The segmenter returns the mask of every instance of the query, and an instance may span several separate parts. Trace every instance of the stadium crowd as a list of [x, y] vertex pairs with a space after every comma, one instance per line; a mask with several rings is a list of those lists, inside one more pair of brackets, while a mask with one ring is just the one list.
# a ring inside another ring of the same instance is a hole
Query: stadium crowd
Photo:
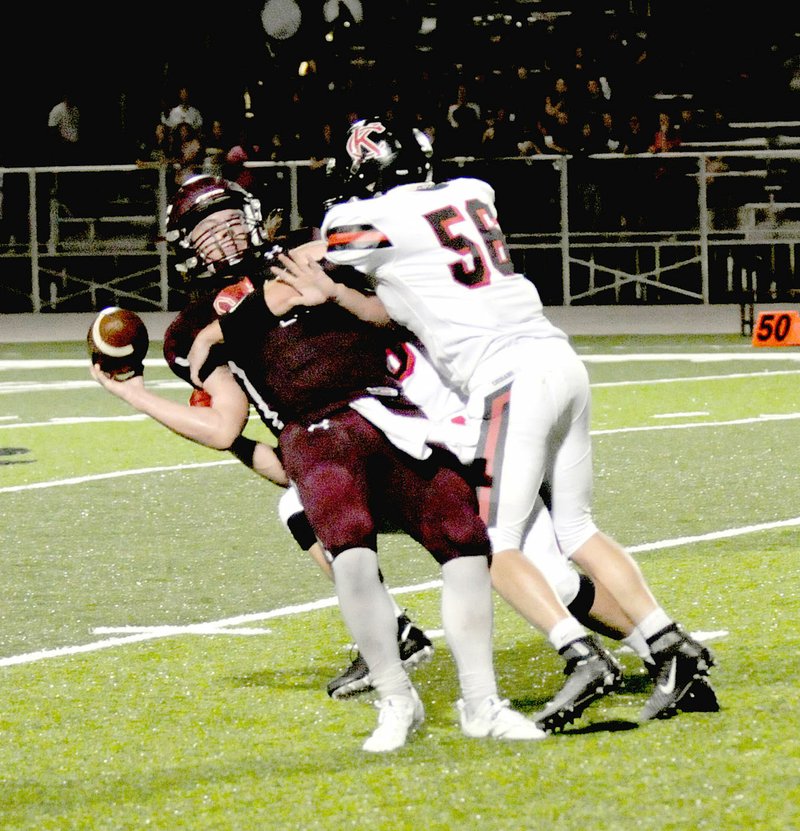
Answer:
[[[225, 152], [239, 146], [238, 156], [276, 160], [325, 158], [332, 133], [339, 134], [367, 104], [375, 115], [407, 119], [430, 134], [440, 158], [451, 156], [501, 157], [547, 153], [636, 152], [658, 149], [659, 119], [670, 118], [674, 133], [684, 140], [725, 139], [729, 120], [790, 117], [795, 109], [796, 44], [790, 12], [745, 26], [726, 13], [720, 4], [599, 4], [565, 13], [556, 10], [578, 4], [541, 4], [543, 11], [531, 16], [526, 5], [505, 2], [464, 3], [466, 11], [442, 13], [427, 38], [414, 30], [418, 22], [366, 6], [362, 22], [350, 21], [345, 3], [327, 27], [306, 22], [296, 37], [272, 41], [261, 31], [268, 52], [238, 59], [239, 70], [223, 80], [208, 64], [225, 60], [221, 45], [186, 33], [194, 60], [167, 54], [157, 90], [152, 79], [121, 93], [97, 79], [100, 95], [90, 89], [97, 69], [74, 81], [67, 95], [83, 114], [79, 147], [70, 159], [98, 163], [150, 160], [154, 153], [189, 171], [218, 166]], [[57, 140], [30, 150], [60, 161]], [[252, 37], [242, 25], [240, 54], [253, 52]], [[153, 143], [158, 124], [165, 124], [168, 135]], [[640, 131], [630, 135], [630, 120], [639, 121]], [[104, 115], [96, 114], [99, 96], [104, 102]], [[182, 122], [189, 124], [193, 135], [185, 137]], [[192, 110], [180, 110], [185, 95]]]

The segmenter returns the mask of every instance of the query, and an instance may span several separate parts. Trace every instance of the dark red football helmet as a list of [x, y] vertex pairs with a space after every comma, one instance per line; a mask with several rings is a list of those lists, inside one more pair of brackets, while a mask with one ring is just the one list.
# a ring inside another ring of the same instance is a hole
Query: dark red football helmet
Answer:
[[[235, 182], [209, 175], [197, 175], [189, 179], [180, 187], [167, 208], [166, 239], [177, 246], [178, 253], [186, 252], [183, 260], [175, 265], [177, 270], [192, 278], [206, 277], [220, 273], [224, 276], [230, 268], [242, 262], [252, 250], [263, 246], [267, 238], [259, 200]], [[231, 210], [236, 212], [235, 221], [230, 214], [220, 216], [219, 222], [210, 224], [199, 238], [192, 233], [198, 224], [213, 214]], [[217, 254], [212, 258], [208, 254], [212, 241], [227, 239], [234, 243], [226, 253], [217, 245]], [[234, 278], [239, 280], [239, 275], [230, 274]]]

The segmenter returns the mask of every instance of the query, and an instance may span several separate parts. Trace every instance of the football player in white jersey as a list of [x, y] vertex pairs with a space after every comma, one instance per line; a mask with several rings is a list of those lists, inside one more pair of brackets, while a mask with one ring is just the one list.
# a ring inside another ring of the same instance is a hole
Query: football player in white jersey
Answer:
[[[523, 553], [538, 567], [572, 614], [593, 631], [622, 643], [641, 658], [647, 671], [652, 675], [656, 668], [646, 643], [639, 631], [602, 584], [596, 583], [576, 569], [572, 563], [558, 548], [549, 511], [540, 495], [534, 509], [530, 527], [524, 535]], [[399, 345], [394, 352], [387, 353], [387, 365], [400, 381], [406, 396], [420, 407], [433, 424], [425, 426], [425, 435], [436, 434], [437, 441], [464, 458], [474, 457], [474, 450], [468, 451], [468, 444], [474, 439], [473, 431], [465, 427], [465, 402], [455, 391], [448, 387], [417, 344], [409, 341]], [[296, 491], [290, 487], [280, 499], [279, 510], [282, 521], [298, 543], [319, 562], [324, 561], [325, 553], [309, 524]], [[327, 686], [332, 697], [341, 697], [371, 689], [369, 670], [361, 655], [357, 654], [351, 666]], [[718, 703], [714, 692], [704, 679], [698, 679], [680, 703], [680, 710], [706, 712], [718, 711]], [[390, 430], [407, 431], [407, 436], [421, 433], [416, 425], [412, 428], [388, 417], [384, 423]], [[408, 639], [415, 648], [420, 649], [424, 635], [412, 624]], [[416, 650], [410, 657], [410, 661], [427, 660], [428, 652], [421, 658]], [[398, 620], [405, 619], [405, 612], [398, 609]], [[404, 423], [410, 419], [394, 416]]]
[[[441, 183], [432, 182], [432, 147], [420, 130], [396, 131], [377, 117], [352, 123], [342, 157], [335, 160], [341, 183], [340, 198], [332, 201], [321, 226], [329, 260], [362, 271], [375, 294], [362, 294], [344, 285], [310, 294], [303, 302], [335, 301], [363, 319], [380, 324], [395, 320], [419, 337], [436, 369], [467, 399], [467, 413], [482, 424], [475, 457], [485, 459], [492, 484], [480, 491], [481, 513], [489, 528], [493, 551], [492, 577], [495, 590], [545, 635], [566, 660], [567, 683], [534, 719], [556, 730], [576, 719], [590, 703], [619, 686], [620, 670], [612, 656], [572, 617], [537, 567], [521, 551], [523, 535], [531, 521], [542, 485], [551, 492], [551, 515], [559, 548], [613, 595], [646, 640], [655, 661], [655, 688], [640, 714], [641, 720], [671, 716], [697, 680], [705, 684], [714, 659], [709, 650], [689, 636], [657, 602], [632, 556], [595, 526], [591, 511], [593, 481], [590, 433], [590, 395], [588, 373], [564, 334], [545, 317], [534, 283], [515, 270], [495, 209], [493, 188], [479, 179], [461, 178]], [[277, 276], [299, 287], [288, 257]]]

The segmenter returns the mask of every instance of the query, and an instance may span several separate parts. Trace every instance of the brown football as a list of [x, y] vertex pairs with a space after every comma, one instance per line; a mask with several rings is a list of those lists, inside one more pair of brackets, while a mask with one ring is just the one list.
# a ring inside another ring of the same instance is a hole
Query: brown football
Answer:
[[149, 347], [149, 336], [144, 322], [135, 312], [117, 307], [108, 307], [98, 313], [87, 334], [87, 344], [92, 364], [99, 364], [102, 370], [117, 380], [126, 380], [137, 375], [142, 375], [144, 370], [144, 360]]

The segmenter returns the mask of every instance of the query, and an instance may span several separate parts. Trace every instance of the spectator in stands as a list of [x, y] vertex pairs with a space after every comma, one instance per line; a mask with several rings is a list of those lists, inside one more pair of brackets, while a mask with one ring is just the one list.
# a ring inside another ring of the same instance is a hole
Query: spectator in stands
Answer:
[[263, 156], [264, 160], [276, 162], [283, 161], [288, 159], [282, 136], [280, 132], [274, 131], [268, 140], [266, 149]]
[[715, 141], [726, 141], [732, 139], [732, 134], [727, 115], [721, 105], [717, 105], [712, 108], [711, 116], [707, 119], [705, 127], [706, 137]]
[[143, 164], [172, 165], [175, 160], [170, 130], [163, 122], [157, 121], [153, 127], [153, 132], [150, 138], [140, 144], [137, 162]]
[[524, 123], [533, 124], [538, 116], [538, 111], [540, 96], [538, 85], [533, 79], [527, 66], [522, 64], [517, 64], [513, 69], [513, 75], [500, 93], [500, 101], [505, 103], [504, 107], [510, 121], [518, 126]]
[[601, 166], [603, 162], [587, 158], [593, 154], [607, 152], [603, 137], [596, 128], [597, 122], [591, 118], [583, 118], [579, 133], [575, 138], [569, 150], [573, 157], [569, 164], [569, 181], [572, 193], [570, 200], [570, 226], [579, 231], [591, 231], [598, 230], [603, 210], [600, 182]]
[[[625, 230], [636, 231], [642, 230], [646, 227], [645, 208], [649, 197], [641, 185], [641, 177], [643, 173], [651, 174], [649, 162], [630, 161], [618, 167], [620, 178], [618, 192], [619, 196], [618, 201], [620, 217], [620, 227]], [[626, 155], [635, 155], [647, 153], [653, 135], [642, 126], [642, 120], [638, 111], [633, 111], [629, 115], [621, 133], [621, 152]]]
[[599, 121], [596, 125], [595, 132], [598, 139], [598, 143], [603, 149], [596, 152], [609, 153], [613, 153], [622, 152], [622, 137], [616, 126], [613, 112], [609, 108], [600, 113]]
[[[657, 166], [654, 175], [656, 186], [651, 214], [658, 230], [673, 229], [679, 227], [677, 207], [680, 187], [680, 171], [677, 164], [667, 162]], [[648, 150], [651, 154], [665, 153], [677, 150], [681, 144], [681, 137], [674, 125], [669, 111], [663, 110], [658, 113], [658, 128], [652, 136]]]
[[[602, 162], [595, 164], [594, 171], [602, 203], [601, 220], [602, 230], [620, 230], [623, 201], [620, 197], [618, 178], [621, 171], [633, 168], [621, 168], [618, 162]], [[617, 127], [613, 111], [607, 109], [600, 114], [600, 121], [594, 127], [595, 146], [600, 147], [598, 153], [623, 153], [623, 135]]]
[[609, 109], [610, 91], [607, 99], [604, 93], [599, 81], [596, 77], [588, 77], [577, 105], [580, 110], [580, 116], [596, 122], [600, 121], [602, 113]]
[[482, 114], [479, 104], [470, 98], [466, 85], [462, 82], [457, 85], [455, 101], [448, 106], [446, 114], [446, 136], [442, 136], [445, 146], [442, 152], [447, 155], [458, 156], [476, 156], [480, 154], [480, 143], [483, 130]]
[[254, 127], [250, 119], [244, 119], [241, 125], [237, 140], [228, 150], [225, 156], [225, 163], [223, 169], [224, 178], [234, 181], [248, 191], [260, 197], [259, 189], [252, 169], [245, 167], [246, 162], [258, 160], [262, 157], [262, 149], [260, 144], [255, 141], [253, 137]]
[[658, 112], [658, 128], [652, 136], [648, 148], [648, 152], [653, 153], [668, 152], [676, 150], [681, 145], [681, 137], [672, 120], [670, 113], [665, 110]]
[[225, 159], [225, 155], [229, 146], [223, 122], [220, 118], [214, 118], [211, 123], [211, 127], [205, 142], [203, 165], [203, 172], [209, 175], [221, 177]]
[[701, 141], [704, 133], [703, 126], [698, 119], [696, 111], [690, 105], [684, 105], [681, 110], [676, 124], [675, 129], [680, 139], [681, 144], [688, 142], [697, 142]]
[[169, 130], [173, 129], [169, 125], [169, 117], [172, 107], [166, 98], [162, 97], [160, 103], [160, 107], [157, 114], [157, 119]]
[[627, 123], [623, 129], [621, 136], [622, 141], [621, 152], [628, 155], [637, 154], [648, 152], [652, 135], [643, 129], [641, 118], [638, 112], [633, 112], [629, 115]]
[[558, 110], [550, 129], [546, 129], [542, 124], [543, 152], [548, 153], [567, 154], [580, 143], [579, 133], [575, 131], [571, 122], [569, 110]]
[[543, 115], [539, 117], [544, 119], [544, 126], [549, 131], [556, 121], [558, 113], [569, 109], [569, 95], [570, 87], [565, 77], [558, 77], [555, 80], [551, 89], [546, 92], [543, 104]]
[[180, 122], [174, 131], [175, 163], [175, 185], [180, 186], [187, 179], [196, 174], [202, 172], [205, 153], [203, 143], [197, 130], [190, 124], [186, 122]]
[[170, 111], [167, 120], [167, 126], [174, 130], [182, 123], [188, 124], [192, 127], [196, 134], [200, 134], [203, 128], [203, 118], [200, 110], [191, 103], [189, 87], [184, 85], [179, 88], [178, 93], [178, 103]]
[[49, 145], [51, 160], [56, 164], [73, 164], [78, 162], [81, 144], [80, 121], [80, 109], [68, 90], [55, 105], [49, 111], [47, 123]]
[[496, 112], [490, 114], [486, 122], [486, 126], [481, 139], [482, 148], [481, 155], [486, 158], [499, 158], [516, 156], [520, 155], [519, 144], [521, 140], [520, 132], [515, 122], [510, 120], [509, 114], [504, 106], [499, 106]]
[[564, 70], [564, 74], [570, 86], [576, 90], [582, 90], [586, 88], [588, 80], [594, 76], [596, 72], [594, 62], [587, 54], [582, 43], [578, 43], [573, 46], [573, 51], [571, 60], [566, 66]]

